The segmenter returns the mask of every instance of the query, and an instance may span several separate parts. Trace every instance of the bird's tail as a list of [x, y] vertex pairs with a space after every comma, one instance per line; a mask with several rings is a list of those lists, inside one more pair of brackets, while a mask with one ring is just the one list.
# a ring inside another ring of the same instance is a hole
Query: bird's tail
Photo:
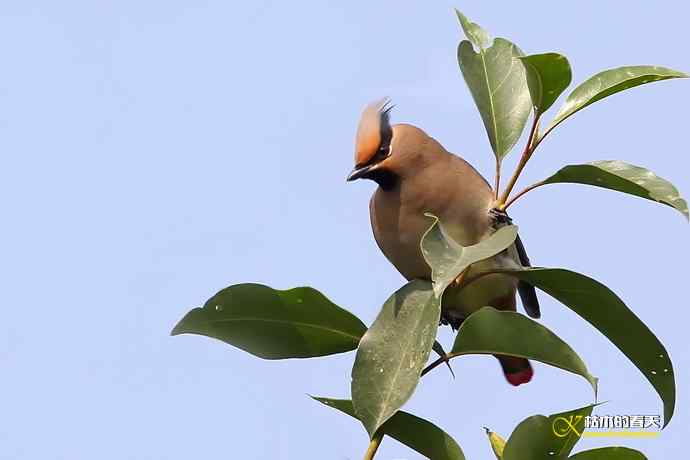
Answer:
[[503, 355], [493, 355], [499, 360], [504, 374], [507, 380], [511, 385], [516, 386], [529, 382], [533, 376], [533, 370], [530, 363], [527, 359]]

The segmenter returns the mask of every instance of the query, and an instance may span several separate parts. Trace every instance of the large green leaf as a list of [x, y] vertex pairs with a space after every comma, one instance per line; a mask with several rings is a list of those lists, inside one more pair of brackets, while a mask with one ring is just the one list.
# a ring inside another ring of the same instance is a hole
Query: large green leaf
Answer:
[[205, 303], [204, 307], [193, 309], [176, 325], [171, 334], [175, 335], [187, 333], [203, 335], [221, 340], [261, 358], [270, 359], [299, 358], [321, 356], [354, 350], [367, 327], [356, 317], [333, 303], [317, 290], [305, 286], [287, 290], [276, 290], [264, 285], [247, 283], [234, 285], [220, 291]]
[[[402, 411], [398, 411], [380, 428], [383, 433], [395, 439], [430, 459], [437, 460], [464, 460], [465, 456], [456, 441], [444, 431], [430, 422], [423, 419]], [[351, 416], [357, 418], [351, 401], [327, 398], [312, 397], [318, 401], [330, 407], [334, 408]]]
[[513, 432], [506, 443], [503, 454], [503, 460], [540, 460], [551, 459], [558, 460], [566, 458], [580, 438], [584, 429], [585, 418], [591, 414], [594, 404], [581, 408], [548, 416], [538, 415], [532, 416], [522, 421]]
[[591, 104], [616, 93], [644, 84], [668, 79], [689, 77], [686, 73], [658, 66], [625, 66], [604, 71], [595, 75], [581, 84], [570, 94], [550, 125], [544, 132], [547, 133], [556, 126], [575, 113]]
[[[518, 47], [506, 39], [496, 38], [491, 46], [487, 47], [489, 42], [488, 34], [476, 24], [472, 23], [456, 10], [459, 19], [465, 33], [470, 41], [464, 40], [459, 44], [458, 51], [459, 66], [481, 116], [493, 150], [499, 161], [507, 154], [519, 139], [531, 110], [531, 101], [524, 68], [515, 58], [524, 55]], [[478, 51], [473, 48], [473, 44], [477, 47]]]
[[543, 181], [544, 184], [565, 183], [574, 183], [585, 184], [622, 192], [665, 204], [681, 212], [685, 217], [689, 218], [687, 202], [681, 197], [679, 192], [673, 184], [657, 176], [647, 169], [616, 160], [598, 161], [592, 163], [566, 166], [550, 177]]
[[571, 460], [647, 460], [647, 456], [636, 450], [624, 447], [604, 447], [580, 452], [568, 458]]
[[653, 386], [663, 401], [664, 409], [664, 426], [669, 422], [673, 415], [675, 404], [675, 383], [672, 363], [665, 348], [653, 333], [623, 302], [617, 295], [604, 285], [584, 275], [564, 269], [532, 268], [520, 270], [512, 270], [503, 272], [531, 284], [557, 299], [595, 327], [623, 352], [642, 373]]
[[582, 360], [571, 347], [543, 325], [519, 313], [506, 311], [499, 311], [491, 307], [484, 307], [469, 316], [461, 325], [451, 352], [451, 356], [456, 356], [470, 354], [503, 354], [521, 357], [538, 361], [557, 367], [584, 377], [590, 383], [596, 395], [597, 387], [597, 379], [590, 374]]
[[425, 214], [434, 220], [433, 224], [424, 234], [420, 243], [423, 256], [432, 271], [431, 275], [434, 285], [434, 292], [439, 298], [448, 286], [467, 268], [474, 263], [491, 257], [503, 251], [513, 244], [517, 236], [518, 226], [510, 225], [502, 227], [486, 239], [474, 245], [465, 247], [453, 240], [445, 231], [438, 218], [430, 214]]
[[525, 68], [528, 86], [533, 105], [537, 114], [541, 114], [550, 108], [560, 95], [569, 85], [572, 79], [572, 74], [570, 65], [566, 57], [557, 53], [546, 53], [526, 56], [520, 58]]
[[434, 342], [440, 317], [440, 299], [435, 297], [430, 282], [416, 280], [408, 283], [392, 295], [384, 304], [377, 318], [361, 339], [352, 372], [351, 390], [355, 410], [371, 436], [387, 420], [407, 401], [416, 388], [423, 368], [427, 361]]

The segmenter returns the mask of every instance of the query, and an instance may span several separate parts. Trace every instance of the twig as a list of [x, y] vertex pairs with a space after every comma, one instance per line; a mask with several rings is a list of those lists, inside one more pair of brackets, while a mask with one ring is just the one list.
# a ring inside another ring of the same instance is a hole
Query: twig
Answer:
[[534, 137], [539, 123], [540, 115], [535, 114], [528, 139], [524, 150], [517, 167], [507, 186], [498, 202], [499, 207], [501, 210], [505, 209], [505, 204], [521, 173], [538, 144], [532, 145], [534, 142]]
[[363, 460], [372, 460], [374, 457], [382, 441], [384, 434], [379, 430], [374, 435], [370, 443], [366, 452]]
[[459, 355], [453, 353], [449, 353], [444, 356], [439, 358], [430, 364], [421, 372], [421, 376], [423, 376], [438, 366], [442, 364]]
[[506, 202], [504, 206], [504, 210], [506, 209], [513, 203], [522, 196], [528, 192], [540, 186], [545, 185], [545, 181], [542, 181], [535, 183], [527, 187], [518, 193]]

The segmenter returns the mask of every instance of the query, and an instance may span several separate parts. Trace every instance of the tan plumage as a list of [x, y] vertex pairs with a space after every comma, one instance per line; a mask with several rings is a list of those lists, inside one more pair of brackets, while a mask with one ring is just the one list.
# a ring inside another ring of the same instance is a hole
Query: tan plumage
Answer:
[[[372, 179], [379, 184], [370, 201], [371, 224], [376, 242], [386, 257], [406, 279], [430, 279], [430, 269], [423, 259], [419, 245], [422, 236], [432, 223], [423, 213], [430, 212], [437, 216], [450, 236], [464, 246], [475, 244], [492, 234], [497, 229], [497, 222], [490, 212], [494, 203], [494, 191], [480, 174], [466, 161], [446, 150], [441, 144], [417, 127], [407, 124], [388, 125], [387, 99], [368, 106], [364, 112], [356, 136], [356, 166], [348, 180], [360, 178]], [[487, 275], [460, 289], [449, 289], [443, 299], [443, 319], [457, 329], [462, 320], [481, 307], [489, 305], [501, 309], [514, 311], [517, 282], [511, 277], [503, 275]], [[518, 249], [514, 246], [503, 253], [473, 265], [467, 275], [491, 268], [513, 268], [521, 264]], [[507, 377], [512, 384], [525, 383], [532, 376], [528, 361], [499, 356]], [[373, 121], [372, 114], [377, 114], [378, 122]]]

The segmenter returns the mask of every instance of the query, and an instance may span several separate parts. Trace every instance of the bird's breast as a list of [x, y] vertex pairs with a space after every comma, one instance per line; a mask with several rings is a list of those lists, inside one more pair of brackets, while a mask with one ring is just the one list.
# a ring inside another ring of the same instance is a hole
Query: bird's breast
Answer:
[[430, 269], [424, 260], [419, 246], [422, 236], [431, 224], [431, 219], [424, 216], [424, 211], [415, 212], [400, 199], [399, 190], [389, 191], [377, 190], [370, 200], [370, 216], [373, 233], [378, 246], [386, 257], [406, 279], [410, 280], [415, 278], [430, 279]]
[[[434, 222], [423, 214], [429, 211], [439, 218], [444, 228], [453, 239], [465, 246], [474, 245], [494, 232], [488, 221], [488, 210], [480, 206], [469, 206], [457, 200], [450, 201], [454, 206], [448, 206], [448, 200], [438, 203], [423, 200], [424, 195], [418, 193], [413, 196], [405, 196], [404, 190], [385, 191], [379, 188], [372, 197], [370, 203], [371, 224], [376, 242], [385, 256], [406, 279], [431, 279], [431, 271], [421, 253], [420, 242], [423, 235]], [[504, 275], [491, 275], [474, 283], [461, 291], [460, 295], [454, 296], [444, 307], [453, 310], [458, 317], [465, 317], [480, 307], [493, 304], [492, 299], [509, 296], [515, 292], [515, 280]], [[476, 272], [498, 268], [513, 268], [514, 262], [509, 254], [504, 253], [471, 266], [469, 275]], [[500, 309], [502, 305], [494, 305]]]

